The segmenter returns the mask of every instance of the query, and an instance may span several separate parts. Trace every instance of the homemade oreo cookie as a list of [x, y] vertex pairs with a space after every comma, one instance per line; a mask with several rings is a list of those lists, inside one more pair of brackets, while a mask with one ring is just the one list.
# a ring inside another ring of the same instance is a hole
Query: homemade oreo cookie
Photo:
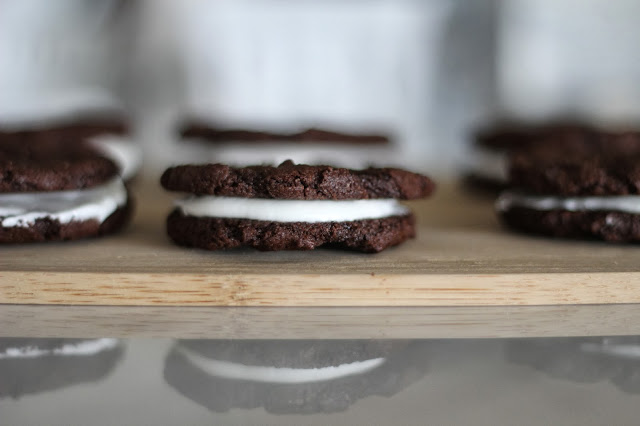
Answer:
[[475, 188], [480, 188], [496, 192], [508, 185], [508, 162], [509, 154], [532, 146], [541, 139], [556, 138], [564, 140], [592, 133], [594, 130], [588, 126], [575, 122], [568, 121], [564, 122], [559, 121], [543, 124], [530, 124], [504, 123], [485, 128], [475, 133], [474, 138], [465, 167], [466, 171], [466, 183]]
[[182, 142], [188, 142], [203, 149], [208, 157], [213, 161], [239, 167], [257, 164], [278, 164], [289, 159], [300, 164], [325, 164], [329, 163], [342, 167], [350, 167], [361, 168], [381, 164], [388, 164], [394, 157], [396, 151], [390, 138], [384, 132], [358, 133], [322, 128], [299, 128], [286, 131], [248, 129], [219, 126], [196, 120], [184, 124], [179, 130]]
[[579, 135], [575, 134], [561, 138], [551, 136], [539, 139], [536, 145], [513, 154], [510, 165], [510, 189], [502, 193], [496, 204], [497, 213], [508, 226], [522, 231], [558, 237], [577, 237], [601, 239], [609, 241], [640, 241], [640, 132], [617, 132], [593, 131]]
[[59, 139], [35, 141], [24, 143], [19, 139], [0, 142], [0, 243], [16, 243], [63, 240], [71, 240], [116, 232], [128, 221], [131, 211], [128, 194], [113, 162], [102, 156], [86, 143], [69, 144]]
[[131, 180], [137, 173], [141, 164], [142, 157], [140, 148], [129, 138], [130, 131], [124, 120], [106, 117], [98, 118], [85, 117], [64, 122], [33, 124], [29, 126], [0, 126], [0, 143], [7, 141], [13, 141], [17, 143], [64, 143], [71, 145], [87, 142], [103, 155], [112, 160], [118, 167], [119, 173], [125, 181]]
[[330, 413], [343, 411], [359, 400], [374, 395], [390, 397], [418, 381], [426, 374], [430, 352], [428, 343], [419, 341], [386, 340], [181, 340], [174, 345], [165, 362], [164, 377], [167, 383], [183, 395], [214, 412], [226, 412], [232, 409], [251, 409], [262, 407], [268, 412], [278, 414], [299, 414]]
[[177, 166], [167, 169], [161, 177], [164, 189], [194, 194], [176, 202], [176, 208], [167, 219], [167, 233], [177, 244], [215, 250], [245, 246], [267, 251], [276, 250], [308, 250], [325, 245], [368, 252], [378, 252], [415, 236], [414, 216], [408, 208], [397, 201], [424, 198], [431, 194], [435, 186], [428, 177], [399, 169], [377, 168], [354, 170], [324, 166], [296, 165], [289, 161], [277, 166], [254, 166], [243, 168], [233, 168], [223, 164]]

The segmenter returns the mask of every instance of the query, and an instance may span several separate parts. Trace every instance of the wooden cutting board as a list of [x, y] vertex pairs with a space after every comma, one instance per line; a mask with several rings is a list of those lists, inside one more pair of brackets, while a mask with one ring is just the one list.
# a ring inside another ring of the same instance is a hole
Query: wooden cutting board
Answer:
[[25, 304], [273, 306], [422, 306], [640, 303], [640, 247], [589, 242], [550, 240], [513, 234], [502, 229], [494, 218], [491, 201], [466, 194], [454, 185], [446, 185], [430, 200], [411, 203], [419, 218], [419, 237], [405, 244], [375, 255], [328, 250], [265, 253], [249, 250], [210, 252], [173, 246], [164, 234], [164, 218], [170, 209], [171, 199], [152, 182], [135, 187], [138, 209], [134, 222], [123, 234], [109, 238], [69, 243], [11, 246], [0, 247], [0, 303]]

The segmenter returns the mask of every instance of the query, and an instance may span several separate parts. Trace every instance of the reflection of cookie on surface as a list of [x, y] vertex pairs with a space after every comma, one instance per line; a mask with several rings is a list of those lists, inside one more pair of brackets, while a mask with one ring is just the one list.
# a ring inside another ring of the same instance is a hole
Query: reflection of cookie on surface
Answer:
[[117, 173], [117, 168], [111, 161], [101, 156], [85, 143], [68, 144], [60, 140], [48, 140], [29, 143], [24, 143], [19, 140], [5, 140], [0, 143], [0, 243], [17, 243], [43, 241], [70, 240], [106, 234], [119, 230], [127, 221], [130, 215], [130, 208], [127, 191]]
[[0, 398], [9, 397], [18, 398], [24, 395], [43, 392], [82, 383], [94, 382], [102, 379], [108, 375], [122, 356], [123, 348], [119, 340], [107, 338], [97, 339], [39, 339], [1, 338], [0, 346]]
[[499, 214], [507, 225], [522, 231], [560, 237], [584, 237], [601, 239], [609, 241], [640, 241], [640, 134], [634, 132], [612, 133], [599, 131], [560, 140], [552, 138], [542, 140], [535, 146], [512, 155], [510, 165], [510, 190], [502, 194], [496, 205]]
[[341, 247], [368, 252], [377, 252], [402, 242], [416, 234], [412, 212], [396, 201], [428, 197], [434, 189], [434, 184], [425, 176], [398, 169], [366, 169], [360, 171], [322, 166], [296, 165], [288, 161], [277, 167], [259, 166], [235, 168], [219, 164], [196, 166], [181, 166], [170, 168], [163, 175], [161, 181], [165, 189], [192, 193], [191, 197], [177, 202], [177, 207], [168, 218], [167, 227], [170, 237], [179, 244], [214, 250], [246, 246], [264, 250], [306, 250], [324, 245]]
[[640, 393], [640, 338], [634, 337], [608, 337], [529, 339], [518, 339], [510, 340], [507, 344], [507, 358], [510, 362], [530, 366], [537, 370], [545, 372], [552, 377], [582, 383], [593, 383], [609, 380], [621, 390], [630, 393]]
[[209, 341], [179, 341], [167, 357], [164, 374], [166, 381], [183, 395], [216, 412], [225, 412], [233, 408], [251, 409], [263, 406], [268, 412], [282, 414], [295, 414], [343, 411], [358, 400], [372, 395], [391, 396], [423, 377], [426, 372], [427, 346], [420, 342], [392, 341], [328, 341], [260, 340], [254, 341], [213, 340]]

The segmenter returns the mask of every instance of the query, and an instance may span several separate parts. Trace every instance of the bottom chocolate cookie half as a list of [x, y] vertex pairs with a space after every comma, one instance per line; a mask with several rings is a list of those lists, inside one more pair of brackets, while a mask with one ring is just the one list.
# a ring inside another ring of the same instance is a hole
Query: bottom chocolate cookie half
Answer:
[[335, 247], [356, 250], [364, 252], [379, 252], [389, 247], [397, 245], [415, 236], [415, 220], [412, 214], [384, 218], [342, 222], [321, 222], [317, 223], [299, 222], [276, 222], [241, 219], [231, 219], [185, 216], [176, 208], [167, 219], [167, 233], [179, 245], [214, 250], [242, 247], [252, 247], [262, 251], [289, 250], [310, 250], [322, 246]]
[[58, 220], [46, 217], [36, 220], [31, 226], [6, 227], [0, 226], [0, 244], [13, 243], [24, 243], [54, 241], [65, 241], [105, 235], [117, 232], [128, 223], [132, 215], [133, 209], [133, 203], [130, 198], [125, 205], [117, 209], [105, 220], [101, 223], [95, 220], [78, 221], [74, 221], [67, 223], [62, 223]]
[[555, 237], [576, 238], [589, 238], [615, 242], [640, 242], [640, 215], [619, 212], [550, 210], [546, 211], [517, 207], [499, 213], [500, 217], [506, 225], [515, 229], [529, 233], [546, 235]]

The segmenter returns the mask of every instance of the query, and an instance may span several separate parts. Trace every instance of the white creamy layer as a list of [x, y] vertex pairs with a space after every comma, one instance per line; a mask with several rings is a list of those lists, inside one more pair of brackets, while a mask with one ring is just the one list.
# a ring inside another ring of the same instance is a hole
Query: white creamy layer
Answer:
[[127, 198], [127, 192], [120, 178], [118, 177], [105, 184], [91, 189], [64, 191], [28, 193], [12, 193], [0, 194], [0, 224], [4, 227], [28, 227], [34, 224], [37, 219], [48, 217], [63, 223], [68, 223], [74, 221], [80, 221], [95, 220], [101, 223], [119, 207], [125, 205]]
[[4, 352], [0, 352], [0, 359], [19, 358], [36, 358], [50, 355], [65, 356], [88, 356], [96, 354], [103, 351], [115, 348], [118, 344], [118, 339], [112, 338], [102, 338], [100, 339], [88, 340], [73, 344], [66, 344], [60, 347], [51, 349], [43, 349], [33, 346], [7, 348]]
[[253, 366], [207, 358], [187, 348], [180, 347], [179, 350], [191, 363], [211, 376], [235, 380], [243, 380], [257, 382], [287, 384], [297, 384], [317, 382], [332, 380], [352, 375], [363, 374], [380, 366], [385, 362], [385, 358], [377, 358], [340, 365], [317, 368], [284, 368], [260, 366]]
[[297, 164], [304, 164], [317, 165], [330, 164], [336, 167], [354, 168], [358, 169], [373, 166], [388, 166], [402, 165], [398, 158], [398, 152], [392, 146], [381, 144], [342, 144], [338, 142], [328, 143], [313, 143], [277, 142], [261, 143], [239, 142], [216, 144], [195, 138], [183, 140], [187, 143], [193, 142], [192, 146], [197, 146], [196, 151], [212, 161], [238, 167], [242, 167], [259, 164], [279, 164], [287, 160], [291, 160]]
[[515, 207], [520, 207], [544, 211], [551, 210], [584, 211], [615, 211], [636, 214], [640, 214], [640, 196], [597, 196], [575, 197], [539, 196], [508, 191], [504, 191], [500, 196], [496, 202], [496, 209], [499, 211], [507, 211]]
[[325, 222], [340, 222], [382, 218], [408, 214], [410, 210], [394, 199], [348, 200], [285, 200], [229, 197], [207, 196], [191, 196], [181, 200], [177, 200], [176, 204], [184, 215], [199, 217], [208, 217], [242, 219], [279, 222], [306, 222], [310, 223]]
[[507, 154], [503, 151], [497, 151], [478, 146], [472, 146], [469, 151], [468, 156], [468, 160], [466, 166], [467, 171], [481, 177], [502, 183], [506, 183], [508, 180]]
[[135, 175], [140, 167], [142, 162], [142, 153], [140, 147], [135, 143], [129, 139], [121, 136], [105, 134], [91, 138], [92, 144], [117, 165], [123, 180], [127, 181]]

